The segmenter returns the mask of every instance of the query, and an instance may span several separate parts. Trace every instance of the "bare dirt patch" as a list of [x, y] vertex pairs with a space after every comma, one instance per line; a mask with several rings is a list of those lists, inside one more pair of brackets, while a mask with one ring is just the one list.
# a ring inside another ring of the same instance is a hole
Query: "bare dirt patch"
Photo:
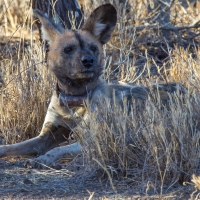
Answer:
[[[155, 192], [150, 183], [145, 187], [141, 185], [138, 187], [134, 180], [128, 179], [113, 181], [117, 191], [113, 191], [108, 181], [101, 172], [91, 173], [85, 171], [85, 167], [82, 162], [82, 158], [81, 156], [74, 161], [65, 165], [61, 170], [50, 169], [46, 170], [30, 169], [26, 169], [23, 165], [25, 158], [15, 157], [17, 158], [1, 159], [0, 164], [0, 195], [1, 199], [55, 199], [105, 199], [103, 200], [110, 199], [190, 199], [192, 192], [194, 192], [194, 186], [187, 184], [185, 186], [177, 184], [170, 189], [163, 195], [159, 195], [159, 191]], [[194, 197], [198, 195], [196, 191]]]

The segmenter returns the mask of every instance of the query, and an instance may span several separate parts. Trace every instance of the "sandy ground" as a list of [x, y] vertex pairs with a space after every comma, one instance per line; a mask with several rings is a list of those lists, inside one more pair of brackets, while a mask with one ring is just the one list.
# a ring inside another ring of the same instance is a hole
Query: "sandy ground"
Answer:
[[[36, 169], [28, 169], [23, 166], [25, 158], [15, 157], [17, 158], [8, 158], [0, 160], [0, 199], [105, 199], [103, 200], [110, 199], [190, 199], [192, 193], [195, 191], [192, 185], [181, 186], [181, 185], [175, 187], [163, 195], [156, 194], [152, 195], [150, 191], [147, 192], [150, 194], [144, 194], [138, 187], [134, 187], [133, 181], [128, 183], [121, 181], [115, 182], [115, 186], [118, 192], [113, 191], [107, 179], [100, 174], [97, 173], [88, 175], [84, 166], [80, 163], [73, 162], [63, 165], [63, 169], [59, 170], [51, 169], [42, 170]], [[198, 191], [193, 196], [198, 198]]]

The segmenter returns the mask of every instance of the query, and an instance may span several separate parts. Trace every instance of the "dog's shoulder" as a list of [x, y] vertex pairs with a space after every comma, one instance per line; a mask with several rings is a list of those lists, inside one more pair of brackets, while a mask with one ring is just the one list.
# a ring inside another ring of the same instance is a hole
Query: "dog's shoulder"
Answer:
[[91, 104], [100, 103], [98, 102], [102, 101], [105, 103], [109, 103], [115, 105], [122, 105], [124, 101], [125, 100], [131, 103], [134, 101], [132, 100], [146, 100], [148, 97], [148, 93], [149, 91], [147, 87], [141, 86], [136, 86], [125, 84], [127, 85], [111, 84], [103, 84], [99, 86], [93, 91], [91, 98]]

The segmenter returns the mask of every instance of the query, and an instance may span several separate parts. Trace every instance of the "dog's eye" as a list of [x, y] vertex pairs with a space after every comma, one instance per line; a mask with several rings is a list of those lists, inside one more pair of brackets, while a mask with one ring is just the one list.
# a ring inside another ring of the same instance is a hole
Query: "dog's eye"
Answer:
[[74, 47], [73, 46], [69, 46], [64, 48], [64, 53], [68, 54], [72, 52], [74, 49]]
[[97, 47], [93, 45], [91, 45], [90, 48], [91, 51], [96, 52], [97, 51]]

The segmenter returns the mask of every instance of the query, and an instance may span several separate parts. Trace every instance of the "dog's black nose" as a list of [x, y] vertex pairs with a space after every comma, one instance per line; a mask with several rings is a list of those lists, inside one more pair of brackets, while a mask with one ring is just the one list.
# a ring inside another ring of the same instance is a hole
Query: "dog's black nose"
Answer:
[[87, 68], [91, 68], [93, 66], [94, 60], [92, 56], [83, 56], [81, 59], [81, 61], [85, 68], [86, 67]]

